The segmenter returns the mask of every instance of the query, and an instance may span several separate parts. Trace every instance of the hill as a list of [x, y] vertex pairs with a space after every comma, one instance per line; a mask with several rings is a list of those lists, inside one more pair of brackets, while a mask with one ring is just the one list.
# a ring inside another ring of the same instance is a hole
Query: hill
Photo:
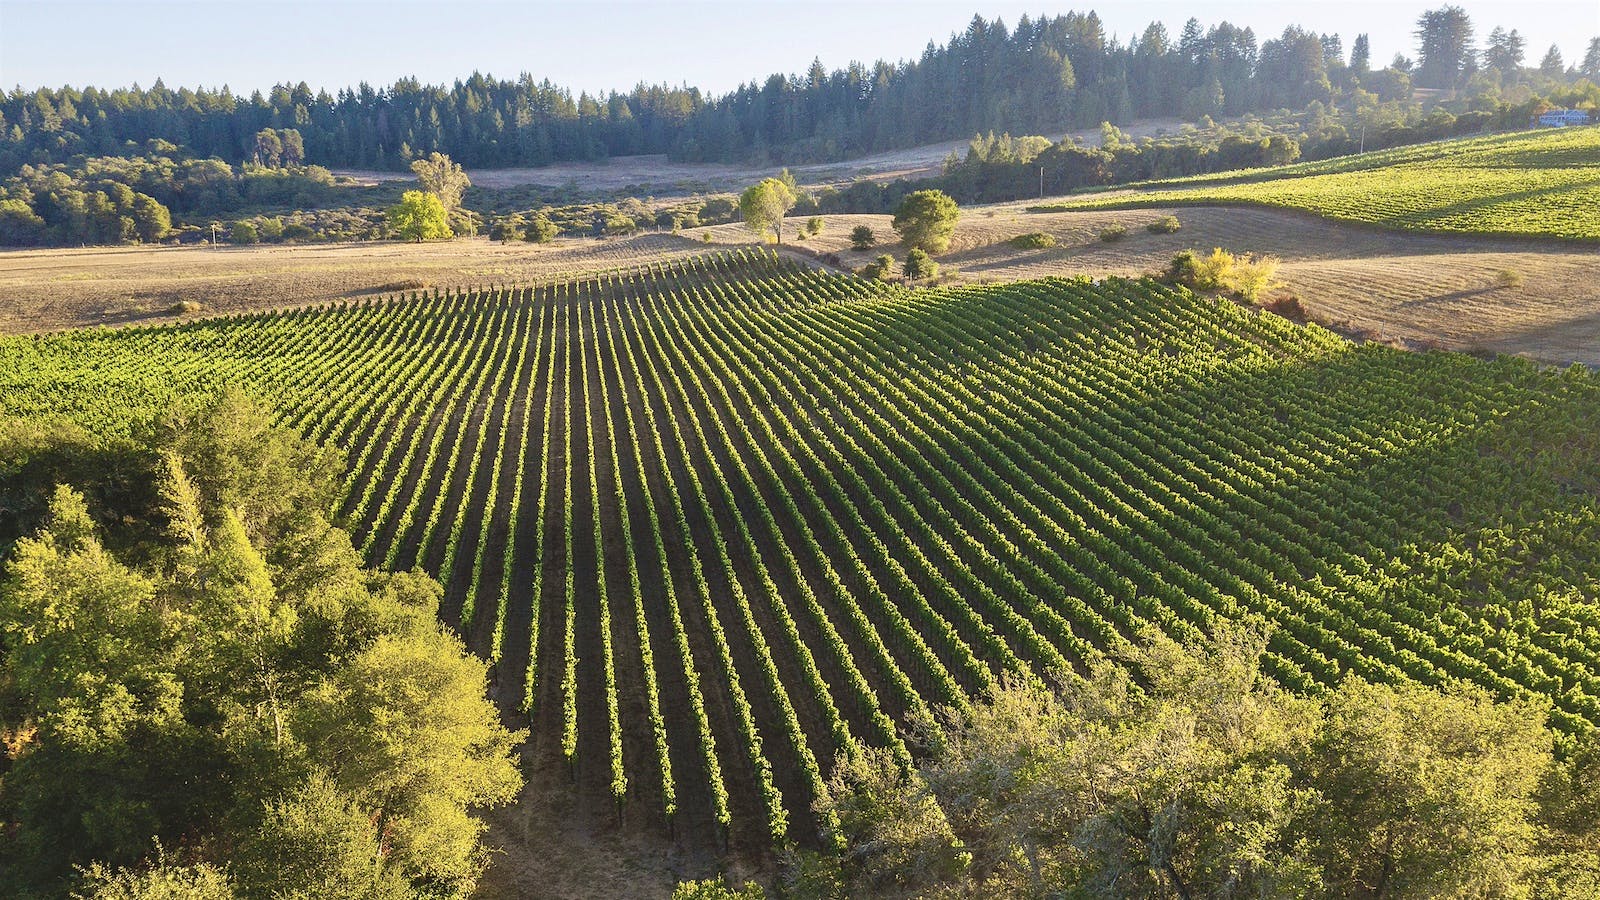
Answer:
[[1081, 669], [1151, 624], [1181, 638], [1245, 616], [1273, 623], [1266, 668], [1283, 684], [1310, 691], [1352, 672], [1377, 681], [1476, 682], [1503, 697], [1545, 697], [1555, 726], [1570, 735], [1600, 725], [1599, 484], [1600, 381], [1587, 372], [1352, 344], [1326, 331], [1144, 280], [1050, 280], [912, 291], [802, 268], [765, 252], [737, 251], [507, 291], [445, 292], [153, 327], [0, 340], [0, 410], [67, 417], [105, 431], [131, 427], [176, 394], [236, 383], [273, 401], [283, 422], [347, 454], [346, 485], [339, 505], [370, 565], [435, 571], [447, 587], [443, 613], [494, 666], [497, 699], [531, 717], [535, 763], [576, 780], [582, 815], [756, 853], [776, 839], [818, 840], [812, 804], [838, 749], [853, 739], [908, 754], [901, 723], [927, 706], [962, 703], [1005, 677]]
[[1133, 185], [1129, 191], [1032, 207], [1041, 211], [1142, 206], [1245, 204], [1301, 210], [1334, 219], [1399, 229], [1464, 234], [1600, 239], [1600, 127], [1579, 127], [1448, 141], [1303, 164]]

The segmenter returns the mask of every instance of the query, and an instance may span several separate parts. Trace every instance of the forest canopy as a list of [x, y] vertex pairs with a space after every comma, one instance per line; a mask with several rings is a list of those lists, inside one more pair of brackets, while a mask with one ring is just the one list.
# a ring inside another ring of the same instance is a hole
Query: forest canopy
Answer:
[[[0, 554], [0, 727], [5, 737], [0, 769], [0, 881], [22, 896], [60, 896], [70, 888], [89, 896], [314, 897], [466, 897], [487, 861], [472, 808], [509, 802], [522, 784], [512, 753], [522, 734], [506, 729], [485, 694], [486, 670], [435, 617], [442, 589], [424, 574], [364, 571], [347, 535], [324, 519], [335, 460], [281, 428], [243, 394], [227, 393], [179, 403], [132, 438], [107, 437], [39, 419], [0, 419]], [[183, 885], [189, 893], [157, 894], [158, 884]]]

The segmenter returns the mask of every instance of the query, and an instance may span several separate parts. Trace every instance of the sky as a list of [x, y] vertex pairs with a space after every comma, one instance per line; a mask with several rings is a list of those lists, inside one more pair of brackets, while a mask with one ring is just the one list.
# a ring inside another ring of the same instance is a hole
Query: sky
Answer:
[[[635, 0], [631, 2], [512, 2], [508, 0], [256, 0], [123, 0], [114, 3], [65, 0], [0, 0], [0, 87], [149, 85], [160, 76], [168, 87], [229, 85], [237, 94], [300, 81], [332, 91], [364, 81], [378, 87], [410, 75], [428, 83], [449, 83], [477, 71], [511, 79], [525, 71], [578, 91], [624, 91], [641, 82], [696, 85], [717, 95], [775, 72], [803, 72], [816, 56], [831, 70], [858, 61], [917, 57], [930, 40], [941, 44], [977, 14], [1014, 24], [1023, 13], [1052, 15], [1097, 7], [1108, 31], [1125, 41], [1153, 20], [1163, 21], [1174, 38], [1191, 15], [1207, 26], [1223, 20], [1253, 28], [1261, 41], [1292, 25], [1343, 36], [1347, 51], [1357, 33], [1370, 33], [1373, 63], [1383, 65], [1398, 52], [1414, 55], [1412, 32], [1418, 13], [1445, 0], [1305, 0], [1277, 2], [1234, 0], [1118, 0], [1054, 4], [984, 0], [743, 0]], [[1559, 45], [1569, 65], [1580, 61], [1591, 37], [1600, 36], [1600, 0], [1455, 0], [1471, 14], [1481, 40], [1495, 24], [1518, 29], [1527, 39], [1529, 63], [1536, 65], [1552, 42]]]

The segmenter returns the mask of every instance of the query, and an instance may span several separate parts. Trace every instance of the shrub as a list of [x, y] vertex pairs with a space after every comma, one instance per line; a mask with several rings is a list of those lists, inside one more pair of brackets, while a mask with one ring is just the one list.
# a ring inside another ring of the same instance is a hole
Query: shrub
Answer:
[[1522, 274], [1518, 271], [1513, 269], [1503, 269], [1496, 273], [1496, 282], [1498, 286], [1505, 288], [1521, 288], [1524, 282]]
[[1250, 301], [1258, 300], [1263, 293], [1276, 285], [1274, 278], [1280, 261], [1274, 256], [1255, 257], [1249, 254], [1236, 255], [1215, 247], [1211, 254], [1202, 257], [1192, 250], [1186, 250], [1174, 256], [1165, 274], [1168, 280], [1204, 291], [1223, 291]]
[[863, 276], [878, 280], [887, 280], [895, 276], [895, 260], [890, 254], [882, 254], [873, 262], [863, 267], [860, 272]]
[[1053, 234], [1039, 232], [1034, 232], [1013, 237], [1009, 244], [1018, 249], [1046, 249], [1055, 247], [1058, 241]]
[[939, 273], [939, 265], [924, 251], [914, 247], [908, 254], [904, 267], [904, 274], [910, 279], [936, 278]]
[[1106, 227], [1100, 231], [1098, 237], [1101, 242], [1114, 242], [1120, 240], [1126, 236], [1127, 232], [1126, 226], [1120, 223], [1115, 223]]
[[247, 245], [256, 244], [259, 240], [257, 228], [249, 222], [241, 221], [234, 223], [230, 229], [230, 241], [237, 245]]
[[825, 225], [824, 220], [820, 217], [812, 217], [805, 222], [802, 230], [805, 235], [810, 236], [814, 236], [823, 232]]
[[1178, 232], [1181, 228], [1181, 224], [1178, 218], [1172, 215], [1166, 215], [1148, 224], [1145, 229], [1151, 234], [1170, 234]]
[[202, 309], [202, 305], [198, 301], [190, 300], [183, 300], [173, 304], [169, 309], [168, 312], [175, 315], [188, 315], [197, 313]]
[[875, 244], [875, 234], [872, 228], [866, 225], [858, 225], [851, 230], [850, 237], [852, 249], [859, 252], [871, 249]]
[[559, 228], [547, 217], [539, 215], [527, 223], [524, 229], [524, 241], [535, 243], [547, 243], [553, 240], [559, 232]]

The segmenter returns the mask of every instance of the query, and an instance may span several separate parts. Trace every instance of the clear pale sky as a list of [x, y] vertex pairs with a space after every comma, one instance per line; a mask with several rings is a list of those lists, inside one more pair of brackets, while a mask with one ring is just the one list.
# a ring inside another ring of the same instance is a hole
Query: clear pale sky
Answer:
[[[1125, 40], [1153, 20], [1164, 21], [1174, 37], [1191, 15], [1207, 26], [1223, 20], [1251, 27], [1262, 41], [1291, 24], [1343, 35], [1347, 52], [1356, 33], [1370, 33], [1374, 64], [1384, 64], [1397, 52], [1415, 55], [1411, 33], [1418, 13], [1445, 0], [1301, 0], [1294, 2], [1106, 0], [1097, 4], [997, 2], [993, 0], [801, 0], [578, 2], [307, 0], [161, 0], [110, 2], [0, 0], [0, 87], [150, 85], [159, 75], [169, 87], [228, 84], [237, 94], [302, 80], [331, 90], [365, 81], [379, 87], [406, 75], [444, 84], [478, 71], [511, 79], [524, 71], [580, 91], [626, 90], [641, 81], [696, 85], [717, 94], [775, 71], [802, 72], [815, 55], [831, 70], [851, 61], [916, 57], [930, 40], [943, 43], [976, 13], [1014, 24], [1023, 12], [1034, 16], [1097, 8], [1109, 32]], [[1552, 42], [1559, 45], [1569, 65], [1580, 60], [1591, 37], [1600, 36], [1600, 0], [1456, 0], [1473, 18], [1480, 42], [1495, 24], [1518, 29], [1527, 39], [1529, 63], [1536, 65]]]

